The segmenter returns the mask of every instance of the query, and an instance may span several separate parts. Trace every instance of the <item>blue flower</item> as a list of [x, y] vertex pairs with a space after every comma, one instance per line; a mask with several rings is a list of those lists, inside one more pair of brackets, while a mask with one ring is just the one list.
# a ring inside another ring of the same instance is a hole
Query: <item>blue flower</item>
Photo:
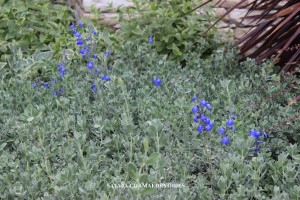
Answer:
[[156, 87], [160, 86], [162, 82], [158, 77], [153, 77], [153, 82]]
[[91, 87], [94, 92], [98, 91], [97, 90], [95, 83], [93, 83]]
[[105, 57], [108, 57], [110, 54], [110, 50], [106, 50], [105, 55]]
[[204, 121], [206, 125], [209, 125], [211, 122], [209, 118], [208, 118]]
[[232, 126], [232, 129], [234, 133], [236, 133], [236, 129], [235, 126]]
[[59, 63], [58, 67], [58, 71], [63, 75], [65, 75], [66, 71], [66, 70], [61, 63], [60, 65]]
[[213, 127], [211, 126], [206, 126], [206, 129], [204, 129], [208, 132], [210, 132], [211, 131]]
[[77, 31], [74, 35], [78, 38], [82, 37], [80, 36], [82, 35], [78, 32]]
[[50, 85], [48, 83], [44, 83], [44, 88], [49, 89], [50, 89]]
[[210, 104], [208, 103], [206, 106], [208, 110], [212, 110], [212, 108]]
[[197, 98], [197, 97], [194, 93], [194, 96], [192, 98], [192, 102], [194, 102]]
[[261, 135], [262, 134], [258, 131], [255, 131], [254, 137], [257, 138], [259, 138]]
[[197, 129], [199, 134], [203, 132], [203, 126], [201, 125], [199, 125]]
[[79, 25], [82, 29], [84, 26], [85, 25], [81, 22], [80, 21]]
[[247, 135], [256, 139], [258, 139], [261, 135], [261, 134], [258, 130], [252, 129], [249, 131], [249, 135]]
[[203, 107], [206, 107], [208, 103], [209, 102], [207, 102], [204, 100], [202, 100], [200, 105]]
[[228, 137], [226, 136], [225, 135], [222, 139], [222, 143], [226, 145], [229, 144], [230, 141]]
[[88, 70], [89, 69], [93, 69], [94, 67], [94, 65], [92, 61], [89, 61], [87, 65]]
[[198, 123], [198, 116], [197, 115], [193, 117], [195, 118], [192, 120], [196, 123]]
[[52, 95], [52, 96], [57, 97], [57, 92], [54, 92]]
[[58, 67], [58, 71], [60, 72], [60, 76], [58, 77], [62, 78], [64, 78], [62, 77], [66, 74], [66, 70], [62, 64], [59, 64]]
[[94, 53], [93, 58], [96, 59], [97, 57], [96, 53], [95, 55]]
[[101, 74], [101, 71], [98, 69], [96, 69], [96, 72], [99, 74]]
[[209, 131], [207, 132], [211, 131], [214, 125], [214, 123], [210, 121], [207, 125], [206, 127], [206, 131]]
[[85, 48], [86, 53], [87, 52], [90, 52], [91, 51], [89, 47], [88, 48], [88, 44]]
[[226, 124], [226, 125], [232, 127], [230, 126], [234, 126], [234, 121], [231, 119], [229, 119]]
[[194, 113], [197, 113], [198, 111], [198, 107], [196, 106], [195, 105], [192, 109], [193, 114]]
[[76, 44], [79, 46], [83, 45], [83, 42], [81, 38], [78, 39]]
[[260, 149], [256, 146], [254, 149], [254, 153], [257, 153], [259, 150]]
[[96, 30], [94, 30], [92, 31], [95, 36], [97, 34]]
[[84, 58], [86, 54], [84, 49], [80, 49], [80, 53], [82, 56], [82, 58]]
[[63, 93], [64, 91], [61, 87], [59, 91], [61, 93]]
[[33, 86], [34, 89], [38, 87], [37, 83], [35, 82], [34, 81]]
[[153, 44], [153, 37], [151, 35], [148, 39], [148, 43]]
[[76, 26], [72, 23], [70, 26], [70, 28], [72, 31], [75, 27]]
[[234, 120], [236, 119], [234, 115], [232, 113], [231, 119]]
[[207, 122], [205, 121], [209, 120], [207, 116], [203, 115], [202, 115], [200, 119], [202, 120], [200, 121]]
[[106, 81], [110, 81], [111, 80], [109, 76], [107, 75], [103, 75], [102, 78], [102, 80]]
[[221, 134], [224, 135], [225, 131], [226, 130], [222, 127], [217, 131]]
[[254, 137], [255, 131], [256, 130], [252, 129], [249, 131], [249, 135], [247, 136]]

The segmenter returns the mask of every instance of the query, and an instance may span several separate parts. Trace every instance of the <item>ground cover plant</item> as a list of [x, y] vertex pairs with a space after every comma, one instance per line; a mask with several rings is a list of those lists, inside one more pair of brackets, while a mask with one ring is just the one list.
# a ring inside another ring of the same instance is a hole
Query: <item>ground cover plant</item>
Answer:
[[[158, 41], [149, 35], [145, 37], [143, 42], [137, 42], [132, 38], [122, 42], [115, 47], [105, 32], [100, 31], [91, 24], [79, 22], [69, 22], [68, 31], [72, 45], [64, 50], [60, 60], [51, 59], [50, 69], [39, 75], [17, 77], [8, 75], [2, 78], [0, 84], [0, 160], [0, 197], [4, 199], [189, 199], [300, 199], [299, 174], [300, 155], [299, 150], [299, 105], [286, 106], [300, 90], [294, 84], [300, 81], [293, 76], [275, 74], [277, 68], [270, 62], [265, 62], [259, 65], [249, 59], [242, 63], [237, 62], [237, 52], [234, 50], [224, 53], [223, 49], [215, 49], [211, 56], [203, 60], [198, 54], [201, 48], [185, 52], [187, 60], [184, 68], [179, 62], [158, 53], [154, 43]], [[126, 188], [126, 184], [132, 184], [132, 188]], [[111, 44], [103, 47], [104, 41]], [[160, 183], [174, 186], [162, 185], [156, 188]], [[140, 187], [147, 183], [148, 187]]]

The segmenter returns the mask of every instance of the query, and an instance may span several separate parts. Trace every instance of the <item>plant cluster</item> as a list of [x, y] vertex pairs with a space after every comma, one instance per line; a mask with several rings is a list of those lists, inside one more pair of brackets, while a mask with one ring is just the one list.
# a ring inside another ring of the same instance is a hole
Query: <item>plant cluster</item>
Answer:
[[[111, 80], [110, 76], [107, 73], [113, 69], [109, 65], [108, 58], [109, 60], [111, 55], [110, 50], [106, 50], [106, 52], [102, 55], [95, 52], [99, 49], [96, 49], [97, 31], [91, 26], [87, 26], [87, 30], [82, 22], [81, 22], [76, 25], [73, 22], [70, 26], [72, 33], [76, 40], [75, 42], [79, 49], [79, 53], [81, 57], [82, 61], [81, 63], [86, 65], [87, 71], [86, 70], [87, 79], [90, 83], [90, 87], [95, 94], [97, 91], [97, 83], [99, 79], [105, 82]], [[70, 74], [69, 77], [79, 72], [82, 73], [83, 71], [68, 67], [68, 64], [66, 58], [63, 58], [62, 62], [58, 64], [56, 76], [59, 76], [50, 81], [41, 80], [42, 75], [38, 77], [36, 81], [33, 84], [33, 88], [35, 89], [41, 86], [45, 89], [51, 89], [52, 96], [56, 97], [64, 92], [64, 88], [58, 88], [63, 86], [63, 80], [69, 70]], [[102, 68], [100, 72], [100, 67]]]
[[[293, 100], [299, 88], [293, 88], [283, 93], [280, 92], [293, 84], [299, 84], [299, 80], [292, 76], [280, 82], [284, 77], [274, 74], [274, 65], [268, 62], [258, 65], [252, 60], [247, 60], [241, 64], [237, 63], [237, 53], [230, 50], [226, 55], [222, 49], [216, 49], [208, 59], [201, 58], [197, 49], [184, 51], [186, 58], [186, 67], [160, 53], [155, 44], [161, 40], [153, 34], [145, 35], [143, 43], [137, 42], [135, 37], [122, 41], [116, 49], [104, 31], [98, 31], [93, 27], [84, 23], [67, 24], [73, 36], [67, 41], [78, 49], [74, 52], [70, 49], [61, 50], [62, 59], [49, 58], [49, 71], [38, 76], [32, 75], [36, 82], [15, 76], [2, 78], [0, 82], [0, 199], [7, 199], [80, 199], [207, 199], [298, 199], [300, 195], [299, 176], [300, 157], [298, 111], [297, 103], [286, 107], [288, 101]], [[180, 188], [157, 188], [153, 187], [133, 188], [117, 188], [117, 186], [146, 183], [149, 185], [170, 183], [184, 186]], [[199, 87], [202, 92], [198, 95]]]

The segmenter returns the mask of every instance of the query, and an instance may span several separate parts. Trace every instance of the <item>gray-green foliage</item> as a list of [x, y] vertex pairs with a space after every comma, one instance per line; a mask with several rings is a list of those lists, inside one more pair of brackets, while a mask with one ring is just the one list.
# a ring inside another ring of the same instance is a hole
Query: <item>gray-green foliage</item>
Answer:
[[[65, 92], [61, 97], [53, 97], [49, 91], [43, 88], [36, 90], [32, 89], [32, 82], [17, 78], [3, 79], [0, 85], [0, 160], [0, 197], [4, 199], [11, 198], [44, 199], [134, 199], [264, 199], [299, 199], [299, 147], [296, 143], [292, 145], [284, 136], [288, 133], [298, 134], [299, 126], [296, 121], [274, 132], [268, 132], [271, 138], [262, 145], [259, 155], [254, 154], [251, 147], [253, 140], [248, 137], [248, 131], [252, 128], [267, 129], [296, 114], [300, 107], [285, 107], [286, 100], [295, 97], [293, 93], [286, 93], [284, 97], [251, 107], [249, 103], [266, 97], [275, 90], [283, 89], [270, 87], [262, 93], [254, 94], [252, 90], [278, 78], [273, 75], [271, 64], [256, 65], [250, 60], [241, 65], [237, 65], [235, 52], [224, 54], [220, 51], [215, 52], [210, 60], [203, 60], [197, 57], [197, 50], [188, 52], [187, 67], [183, 68], [175, 62], [157, 54], [153, 45], [147, 44], [136, 45], [132, 40], [126, 42], [112, 55], [114, 59], [111, 81], [104, 84], [100, 81], [96, 82], [99, 92], [93, 94], [85, 63], [72, 61], [70, 68], [73, 72], [66, 75], [63, 81]], [[191, 109], [193, 105], [191, 99], [194, 93], [198, 94], [201, 88], [206, 98], [214, 108], [211, 117], [217, 125], [210, 134], [197, 135], [197, 127], [193, 124]], [[228, 147], [220, 144], [221, 137], [216, 130], [227, 120], [229, 110], [235, 113], [237, 134], [230, 135], [231, 142]], [[180, 189], [170, 188], [115, 189], [109, 186], [122, 183], [180, 183], [186, 186]], [[152, 82], [152, 76], [158, 76], [163, 82], [160, 87], [155, 87]]]
[[169, 0], [161, 1], [157, 0], [153, 1], [145, 0], [141, 1], [133, 1], [135, 5], [133, 8], [127, 8], [120, 11], [122, 31], [120, 31], [120, 35], [124, 38], [125, 41], [131, 38], [135, 38], [136, 43], [145, 42], [150, 36], [154, 38], [157, 51], [161, 54], [165, 54], [178, 61], [187, 60], [187, 55], [184, 53], [188, 50], [193, 50], [198, 49], [198, 57], [204, 57], [210, 55], [214, 48], [216, 48], [217, 44], [221, 45], [217, 37], [215, 29], [209, 32], [205, 36], [201, 36], [207, 28], [211, 25], [214, 18], [214, 14], [211, 8], [207, 7], [202, 8], [202, 14], [195, 12], [185, 15], [197, 5], [196, 1]]
[[[300, 81], [292, 77], [278, 84], [280, 76], [274, 75], [274, 66], [268, 62], [258, 65], [252, 59], [238, 64], [236, 52], [232, 51], [225, 54], [222, 49], [216, 51], [207, 59], [199, 58], [208, 47], [201, 43], [192, 48], [181, 47], [180, 61], [183, 57], [187, 62], [184, 68], [176, 61], [165, 56], [160, 47], [165, 42], [161, 35], [154, 35], [149, 25], [143, 33], [128, 37], [126, 41], [107, 33], [100, 33], [96, 47], [98, 58], [97, 67], [112, 67], [111, 71], [107, 70], [111, 78], [110, 82], [104, 82], [99, 79], [95, 81], [88, 72], [85, 61], [72, 50], [75, 40], [57, 39], [58, 44], [64, 41], [68, 43], [66, 51], [60, 52], [67, 67], [67, 73], [59, 83], [65, 92], [57, 97], [52, 96], [53, 90], [40, 87], [33, 89], [31, 77], [41, 81], [49, 81], [57, 76], [57, 64], [61, 62], [51, 51], [42, 52], [38, 51], [27, 57], [21, 46], [8, 46], [12, 55], [6, 68], [0, 63], [1, 76], [0, 87], [0, 198], [5, 199], [138, 199], [300, 199], [299, 178], [300, 151], [299, 144], [299, 121], [291, 121], [273, 129], [277, 125], [299, 113], [299, 105], [286, 106], [299, 92], [299, 87], [279, 95], [275, 95], [288, 87], [293, 80], [297, 85]], [[194, 94], [199, 94], [200, 90], [213, 107], [213, 111], [209, 115], [216, 125], [211, 133], [198, 134], [196, 125], [193, 121], [191, 110], [193, 106], [191, 99]], [[121, 183], [154, 183], [173, 183], [184, 184], [184, 188], [147, 188], [135, 189], [131, 188], [115, 189], [112, 185]], [[234, 113], [237, 133], [229, 135], [230, 143], [227, 147], [222, 144], [218, 128], [225, 124], [229, 113]], [[266, 131], [271, 137], [262, 144], [258, 155], [253, 152], [253, 139], [248, 137], [248, 131], [253, 128]], [[162, 11], [158, 5], [166, 5], [174, 1], [154, 1], [153, 7], [148, 13], [156, 14], [156, 9]], [[109, 63], [99, 51], [111, 48], [112, 56]], [[153, 76], [157, 76], [163, 81], [161, 86], [155, 87], [152, 82]], [[156, 37], [154, 44], [147, 44], [149, 33]], [[172, 30], [165, 31], [164, 36], [174, 37]], [[99, 90], [94, 94], [91, 88], [93, 82]], [[171, 16], [175, 11], [165, 8]], [[130, 30], [125, 27], [124, 35]], [[160, 23], [161, 27], [156, 27], [163, 30], [164, 25]], [[190, 38], [185, 38], [186, 42], [191, 42]]]

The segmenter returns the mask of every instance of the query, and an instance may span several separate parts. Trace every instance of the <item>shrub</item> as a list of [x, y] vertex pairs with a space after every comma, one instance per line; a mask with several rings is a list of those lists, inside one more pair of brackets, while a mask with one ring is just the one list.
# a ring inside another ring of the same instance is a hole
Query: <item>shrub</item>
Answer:
[[[217, 48], [218, 40], [216, 34], [216, 30], [212, 30], [206, 37], [200, 37], [203, 31], [204, 31], [210, 26], [212, 21], [214, 18], [214, 14], [208, 6], [202, 10], [203, 13], [199, 14], [193, 13], [189, 15], [182, 16], [187, 12], [195, 5], [195, 2], [191, 1], [165, 0], [167, 1], [152, 1], [144, 0], [142, 1], [134, 1], [135, 7], [131, 8], [127, 8], [120, 11], [121, 23], [122, 30], [120, 32], [121, 37], [126, 41], [130, 38], [135, 38], [135, 42], [140, 44], [146, 40], [150, 36], [155, 41], [154, 46], [156, 47], [159, 54], [164, 54], [170, 56], [170, 59], [174, 59], [178, 61], [186, 61], [187, 57], [185, 52], [189, 50], [193, 50], [198, 49], [199, 56], [203, 58], [210, 55], [213, 49]], [[123, 16], [129, 15], [128, 19]]]

